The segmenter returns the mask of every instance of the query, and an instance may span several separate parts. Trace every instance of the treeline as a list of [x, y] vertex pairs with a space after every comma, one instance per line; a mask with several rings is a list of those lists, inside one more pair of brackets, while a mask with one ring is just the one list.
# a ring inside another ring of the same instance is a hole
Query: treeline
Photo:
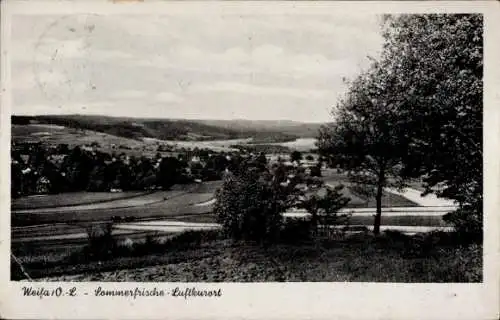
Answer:
[[13, 146], [11, 157], [12, 161], [11, 170], [11, 191], [12, 197], [17, 197], [35, 194], [68, 192], [75, 191], [108, 191], [112, 189], [131, 190], [168, 189], [175, 184], [189, 183], [198, 179], [203, 180], [214, 180], [221, 179], [225, 171], [237, 167], [241, 157], [224, 153], [218, 153], [201, 150], [196, 154], [192, 151], [172, 156], [163, 157], [158, 153], [154, 158], [128, 156], [123, 153], [119, 154], [111, 154], [95, 150], [90, 151], [79, 147], [70, 148], [66, 145], [61, 144], [55, 147], [48, 147], [41, 144], [28, 144], [19, 146]]
[[234, 144], [236, 145], [232, 145], [229, 147], [237, 149], [243, 152], [256, 153], [264, 153], [268, 154], [279, 153], [288, 153], [292, 150], [291, 149], [285, 146], [270, 144]]

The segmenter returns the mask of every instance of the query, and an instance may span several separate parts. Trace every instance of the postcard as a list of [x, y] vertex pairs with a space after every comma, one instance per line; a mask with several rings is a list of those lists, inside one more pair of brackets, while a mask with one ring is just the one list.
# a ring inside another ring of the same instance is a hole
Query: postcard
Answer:
[[0, 316], [15, 319], [168, 319], [172, 318], [249, 319], [496, 319], [499, 315], [499, 130], [500, 4], [492, 1], [421, 2], [209, 1], [6, 1], [2, 3], [1, 220], [2, 285], [0, 291]]

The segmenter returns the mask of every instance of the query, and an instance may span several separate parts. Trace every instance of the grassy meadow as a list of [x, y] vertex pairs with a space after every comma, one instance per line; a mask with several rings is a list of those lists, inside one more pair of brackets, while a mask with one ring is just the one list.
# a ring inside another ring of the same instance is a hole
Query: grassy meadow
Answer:
[[266, 248], [256, 245], [239, 243], [221, 239], [215, 232], [190, 232], [179, 235], [163, 242], [157, 242], [153, 239], [147, 244], [138, 244], [131, 248], [116, 251], [116, 256], [109, 260], [80, 262], [76, 270], [73, 263], [79, 259], [74, 253], [58, 259], [27, 263], [28, 271], [40, 281], [126, 281], [147, 282], [151, 281], [182, 282], [196, 282], [205, 281], [214, 282], [311, 281], [342, 282], [346, 281], [367, 282], [481, 282], [482, 247], [478, 245], [462, 246], [451, 245], [450, 235], [443, 233], [433, 233], [412, 237], [394, 233], [388, 233], [376, 238], [368, 234], [358, 234], [339, 240], [331, 240], [318, 243], [282, 244]]

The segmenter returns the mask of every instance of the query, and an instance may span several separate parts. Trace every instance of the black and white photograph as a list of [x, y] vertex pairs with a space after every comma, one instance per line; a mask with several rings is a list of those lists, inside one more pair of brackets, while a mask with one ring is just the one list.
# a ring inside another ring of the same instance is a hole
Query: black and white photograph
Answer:
[[10, 201], [11, 237], [10, 276], [12, 281], [189, 282], [312, 282], [481, 283], [483, 277], [483, 14], [402, 14], [364, 13], [285, 14], [261, 15], [240, 13], [213, 16], [156, 14], [140, 15], [71, 14], [17, 15], [11, 17], [11, 82]]
[[498, 226], [499, 128], [498, 98], [500, 42], [493, 40], [500, 6], [484, 2], [417, 2], [225, 1], [107, 1], [101, 6], [83, 1], [59, 2], [8, 1], [2, 4], [1, 188], [0, 251], [3, 255], [5, 284], [0, 291], [0, 315], [7, 318], [120, 318], [363, 319], [497, 319], [499, 251]]

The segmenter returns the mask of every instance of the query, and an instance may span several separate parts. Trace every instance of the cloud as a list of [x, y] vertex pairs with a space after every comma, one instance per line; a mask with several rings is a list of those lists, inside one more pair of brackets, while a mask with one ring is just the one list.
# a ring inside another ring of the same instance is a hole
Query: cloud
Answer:
[[[13, 20], [12, 35], [13, 49], [11, 53], [14, 109], [25, 110], [34, 104], [34, 109], [49, 113], [51, 104], [57, 114], [62, 109], [116, 115], [228, 118], [292, 118], [297, 120], [328, 119], [328, 109], [343, 91], [342, 78], [355, 76], [366, 63], [366, 55], [371, 55], [380, 48], [381, 40], [374, 15], [352, 16], [340, 16], [330, 12], [320, 15], [295, 14], [289, 15], [227, 15], [193, 14], [187, 12], [181, 15], [135, 15], [103, 16], [93, 15], [80, 19], [76, 16], [32, 16]], [[42, 88], [34, 81], [33, 75], [38, 75]]]
[[95, 102], [77, 102], [60, 104], [54, 103], [36, 104], [32, 104], [28, 106], [17, 106], [11, 110], [14, 112], [12, 113], [21, 115], [24, 114], [30, 115], [57, 114], [86, 113], [95, 114], [103, 114], [103, 110], [107, 108], [115, 106], [115, 104], [108, 101], [97, 101]]
[[20, 40], [18, 41], [12, 41], [11, 44], [9, 53], [11, 61], [16, 63], [25, 62], [32, 62], [34, 58], [34, 40]]
[[43, 71], [38, 71], [34, 76], [37, 84], [41, 87], [45, 89], [53, 89], [57, 88], [61, 89], [61, 86], [68, 86], [68, 78], [64, 73], [57, 70], [45, 70]]
[[182, 98], [175, 94], [168, 92], [163, 92], [156, 94], [154, 97], [155, 101], [160, 102], [170, 102], [168, 103], [175, 102], [179, 102], [183, 100]]
[[33, 70], [30, 68], [23, 68], [23, 64], [16, 64], [11, 67], [17, 71], [13, 73], [11, 77], [11, 86], [13, 90], [29, 90], [35, 88], [37, 84], [36, 84]]
[[326, 97], [331, 92], [326, 90], [304, 89], [300, 89], [284, 87], [271, 87], [257, 86], [249, 84], [229, 82], [219, 82], [217, 83], [203, 86], [193, 87], [193, 92], [226, 92], [239, 93], [249, 95], [261, 95], [282, 96], [286, 96], [298, 98], [307, 98], [318, 99]]
[[62, 40], [53, 38], [44, 38], [40, 42], [33, 43], [33, 53], [36, 63], [49, 63], [56, 61], [84, 58], [88, 57], [88, 52], [89, 44], [83, 38], [73, 39], [66, 39]]
[[125, 60], [134, 59], [134, 56], [131, 54], [117, 50], [106, 50], [94, 48], [91, 47], [89, 50], [89, 59], [92, 59], [98, 61], [110, 61]]
[[145, 91], [135, 90], [122, 90], [111, 93], [109, 96], [112, 99], [139, 99], [144, 98], [149, 94]]
[[249, 75], [258, 73], [273, 76], [286, 76], [290, 78], [300, 78], [309, 76], [322, 77], [338, 76], [340, 78], [347, 76], [360, 69], [362, 65], [354, 59], [342, 59], [336, 60], [327, 58], [321, 54], [296, 54], [287, 52], [282, 48], [268, 44], [254, 48], [252, 51], [246, 51], [240, 47], [232, 47], [221, 53], [204, 52], [194, 47], [183, 47], [173, 53], [129, 62], [139, 67], [159, 68], [178, 73], [185, 72], [198, 72], [214, 74]]
[[145, 20], [143, 16], [121, 15], [117, 17], [115, 16], [109, 16], [105, 18], [108, 19], [108, 23], [112, 24], [116, 29], [119, 29], [128, 34], [132, 36], [147, 37], [159, 37], [163, 35], [162, 28], [157, 24], [161, 23], [161, 17], [155, 16], [150, 16]]

